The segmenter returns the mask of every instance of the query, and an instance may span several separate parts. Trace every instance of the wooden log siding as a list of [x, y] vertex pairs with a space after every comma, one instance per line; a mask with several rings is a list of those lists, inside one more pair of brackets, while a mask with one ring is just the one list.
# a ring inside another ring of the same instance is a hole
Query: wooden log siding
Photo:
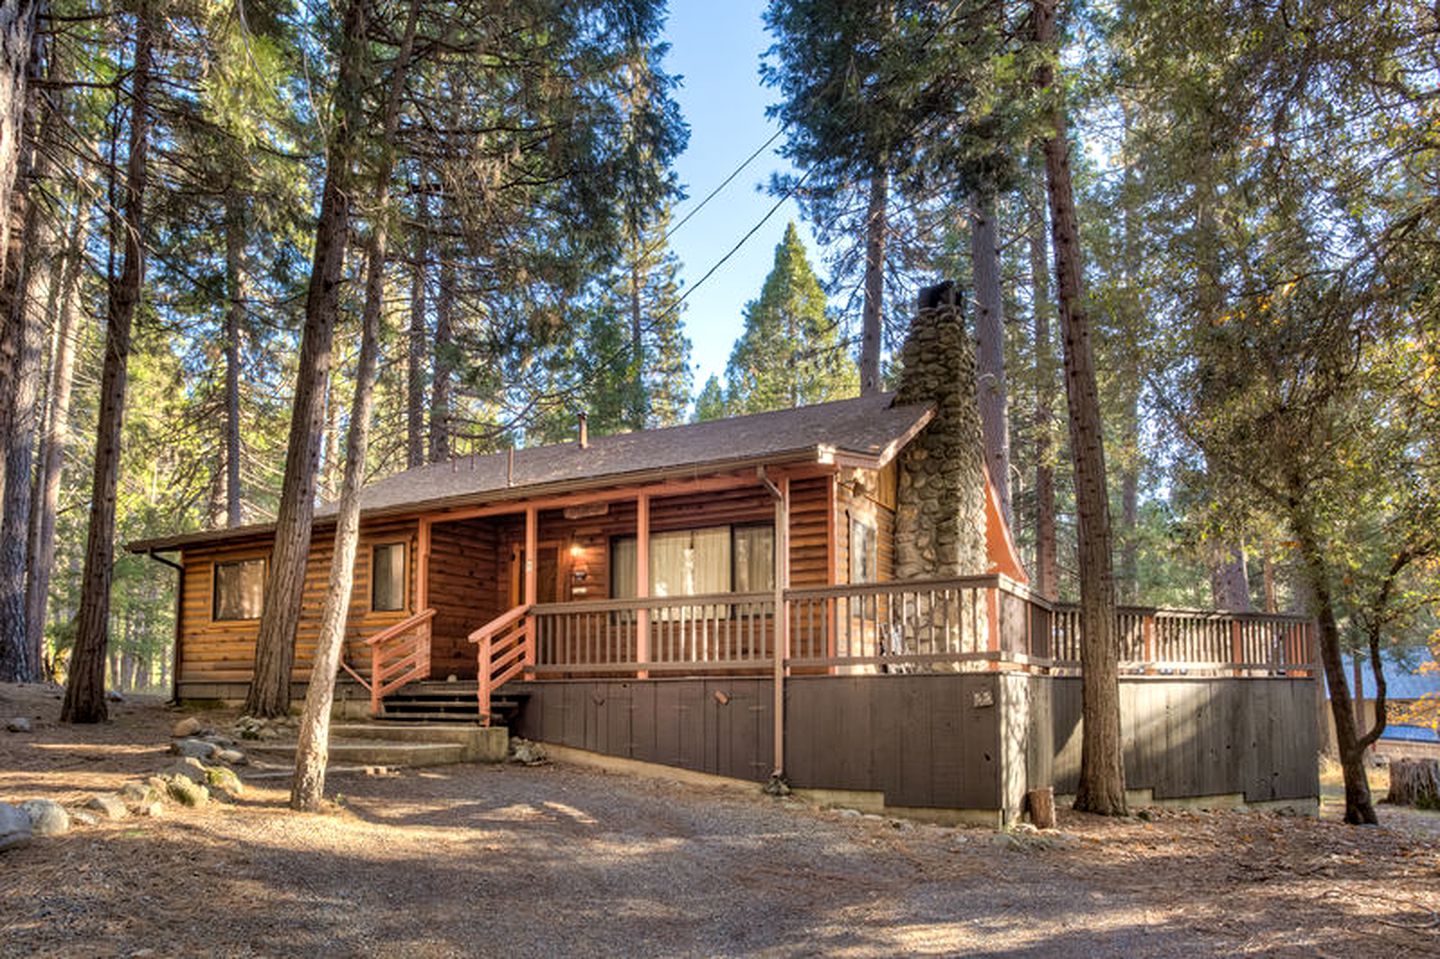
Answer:
[[[269, 558], [269, 541], [255, 541], [215, 548], [186, 550], [181, 558], [184, 570], [179, 636], [183, 647], [178, 678], [181, 683], [248, 683], [252, 676], [258, 620], [218, 622], [212, 620], [212, 591], [214, 563], [251, 558]], [[351, 607], [347, 623], [345, 661], [364, 675], [369, 669], [369, 655], [361, 643], [368, 636], [411, 615], [416, 577], [416, 536], [419, 523], [412, 519], [363, 524], [357, 551]], [[333, 548], [331, 529], [317, 529], [307, 564], [301, 616], [297, 630], [294, 681], [307, 681], [319, 629], [321, 613]], [[405, 609], [391, 612], [371, 612], [371, 546], [394, 542], [406, 542], [407, 581]]]
[[507, 590], [496, 586], [508, 584], [508, 552], [502, 557], [497, 523], [486, 518], [445, 523], [439, 521], [432, 526], [429, 572], [429, 604], [437, 613], [432, 625], [431, 663], [433, 676], [442, 679], [450, 675], [463, 679], [475, 679], [476, 667], [475, 647], [467, 640], [472, 631], [502, 613], [508, 601]]

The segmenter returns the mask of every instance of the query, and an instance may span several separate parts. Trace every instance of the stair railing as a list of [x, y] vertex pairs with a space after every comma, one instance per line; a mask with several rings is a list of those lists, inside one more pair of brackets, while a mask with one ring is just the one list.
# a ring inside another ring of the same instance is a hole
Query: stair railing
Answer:
[[535, 631], [529, 604], [524, 604], [513, 608], [472, 632], [469, 637], [469, 642], [477, 644], [477, 694], [481, 723], [486, 726], [491, 725], [493, 695], [498, 688], [535, 664]]
[[370, 693], [372, 715], [379, 715], [383, 698], [410, 682], [428, 677], [431, 663], [431, 621], [437, 612], [434, 608], [428, 608], [390, 626], [362, 641], [369, 648], [371, 661], [368, 681], [346, 663], [342, 662], [342, 667]]

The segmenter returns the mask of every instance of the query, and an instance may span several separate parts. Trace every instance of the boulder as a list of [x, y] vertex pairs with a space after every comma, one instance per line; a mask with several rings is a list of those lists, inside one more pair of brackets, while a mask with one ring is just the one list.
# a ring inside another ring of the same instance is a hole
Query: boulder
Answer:
[[156, 817], [164, 814], [164, 803], [157, 801], [150, 803], [141, 805], [136, 808], [136, 814], [143, 817]]
[[28, 844], [32, 837], [31, 821], [24, 811], [18, 807], [5, 803], [0, 803], [0, 851], [21, 847]]
[[236, 740], [230, 737], [216, 734], [208, 734], [200, 737], [202, 740], [216, 746], [218, 751], [233, 748], [237, 745]]
[[160, 800], [163, 796], [162, 792], [149, 784], [137, 782], [129, 782], [120, 791], [120, 798], [130, 807], [144, 806]]
[[249, 761], [245, 753], [237, 749], [230, 748], [221, 750], [215, 757], [217, 760], [233, 765], [247, 765]]
[[[207, 767], [195, 758], [187, 757], [170, 765], [160, 772], [163, 792], [163, 784], [174, 778], [184, 778], [195, 784], [202, 785], [207, 781]], [[150, 784], [154, 785], [155, 781], [152, 779]]]
[[243, 794], [244, 788], [242, 781], [233, 771], [225, 767], [210, 767], [205, 770], [206, 778], [206, 785], [215, 793], [225, 798], [232, 798]]
[[118, 703], [125, 702], [125, 698], [119, 691], [111, 690], [106, 693], [107, 700]]
[[202, 759], [211, 758], [218, 750], [215, 745], [198, 739], [186, 738], [171, 743], [171, 753], [187, 758]]
[[175, 723], [171, 736], [177, 738], [186, 738], [195, 736], [203, 731], [203, 725], [197, 717], [191, 716], [182, 719]]
[[113, 820], [123, 819], [128, 811], [123, 801], [117, 795], [106, 793], [93, 795], [87, 802], [85, 808], [96, 812], [106, 818]]
[[88, 827], [97, 825], [99, 822], [99, 817], [89, 811], [82, 809], [75, 809], [68, 812], [72, 825]]
[[33, 835], [43, 837], [63, 835], [70, 830], [70, 816], [64, 807], [58, 803], [47, 799], [37, 799], [24, 802], [20, 807], [29, 818]]
[[547, 761], [545, 750], [541, 744], [522, 739], [514, 739], [511, 744], [511, 761], [526, 765], [537, 765]]
[[7, 731], [14, 733], [27, 733], [32, 731], [32, 725], [30, 719], [26, 717], [14, 717], [7, 721], [6, 726]]
[[171, 798], [182, 805], [193, 808], [204, 806], [208, 803], [210, 797], [209, 791], [205, 786], [197, 784], [182, 776], [176, 776], [167, 781], [168, 791]]

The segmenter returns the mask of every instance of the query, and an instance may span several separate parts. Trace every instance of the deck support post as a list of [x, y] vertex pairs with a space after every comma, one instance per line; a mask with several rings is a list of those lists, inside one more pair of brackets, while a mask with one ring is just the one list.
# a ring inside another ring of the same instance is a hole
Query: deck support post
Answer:
[[786, 661], [788, 653], [790, 617], [785, 592], [789, 585], [790, 564], [789, 533], [790, 481], [788, 476], [781, 477], [778, 484], [769, 478], [762, 467], [758, 474], [775, 501], [773, 632], [773, 673], [774, 765], [771, 781], [783, 780], [785, 773], [785, 695]]
[[537, 600], [537, 570], [536, 553], [538, 548], [537, 509], [533, 504], [526, 507], [525, 516], [525, 537], [523, 579], [523, 601], [526, 606], [534, 605]]
[[421, 517], [418, 522], [416, 557], [415, 595], [413, 614], [428, 608], [428, 577], [431, 548], [432, 520], [427, 517]]
[[[641, 600], [648, 599], [650, 595], [649, 560], [650, 522], [650, 494], [643, 492], [636, 497], [636, 597]], [[647, 663], [650, 659], [650, 622], [649, 609], [642, 607], [636, 610], [636, 663]], [[638, 669], [636, 678], [645, 679], [649, 676], [648, 670]]]

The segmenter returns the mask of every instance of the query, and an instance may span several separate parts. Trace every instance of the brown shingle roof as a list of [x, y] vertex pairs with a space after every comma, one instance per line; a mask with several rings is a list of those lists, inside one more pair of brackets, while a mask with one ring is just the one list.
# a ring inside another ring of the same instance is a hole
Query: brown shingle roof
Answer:
[[[508, 452], [461, 458], [392, 474], [368, 485], [360, 496], [363, 514], [395, 513], [405, 510], [513, 499], [544, 493], [672, 476], [700, 474], [769, 463], [822, 462], [837, 459], [881, 466], [928, 422], [932, 411], [927, 405], [891, 406], [891, 394], [874, 394], [847, 400], [693, 424], [593, 438], [584, 450], [575, 442], [515, 450], [512, 469]], [[129, 549], [143, 551], [263, 533], [271, 527], [254, 526], [233, 530], [189, 534], [131, 543]], [[316, 518], [334, 515], [335, 503], [319, 506]]]

